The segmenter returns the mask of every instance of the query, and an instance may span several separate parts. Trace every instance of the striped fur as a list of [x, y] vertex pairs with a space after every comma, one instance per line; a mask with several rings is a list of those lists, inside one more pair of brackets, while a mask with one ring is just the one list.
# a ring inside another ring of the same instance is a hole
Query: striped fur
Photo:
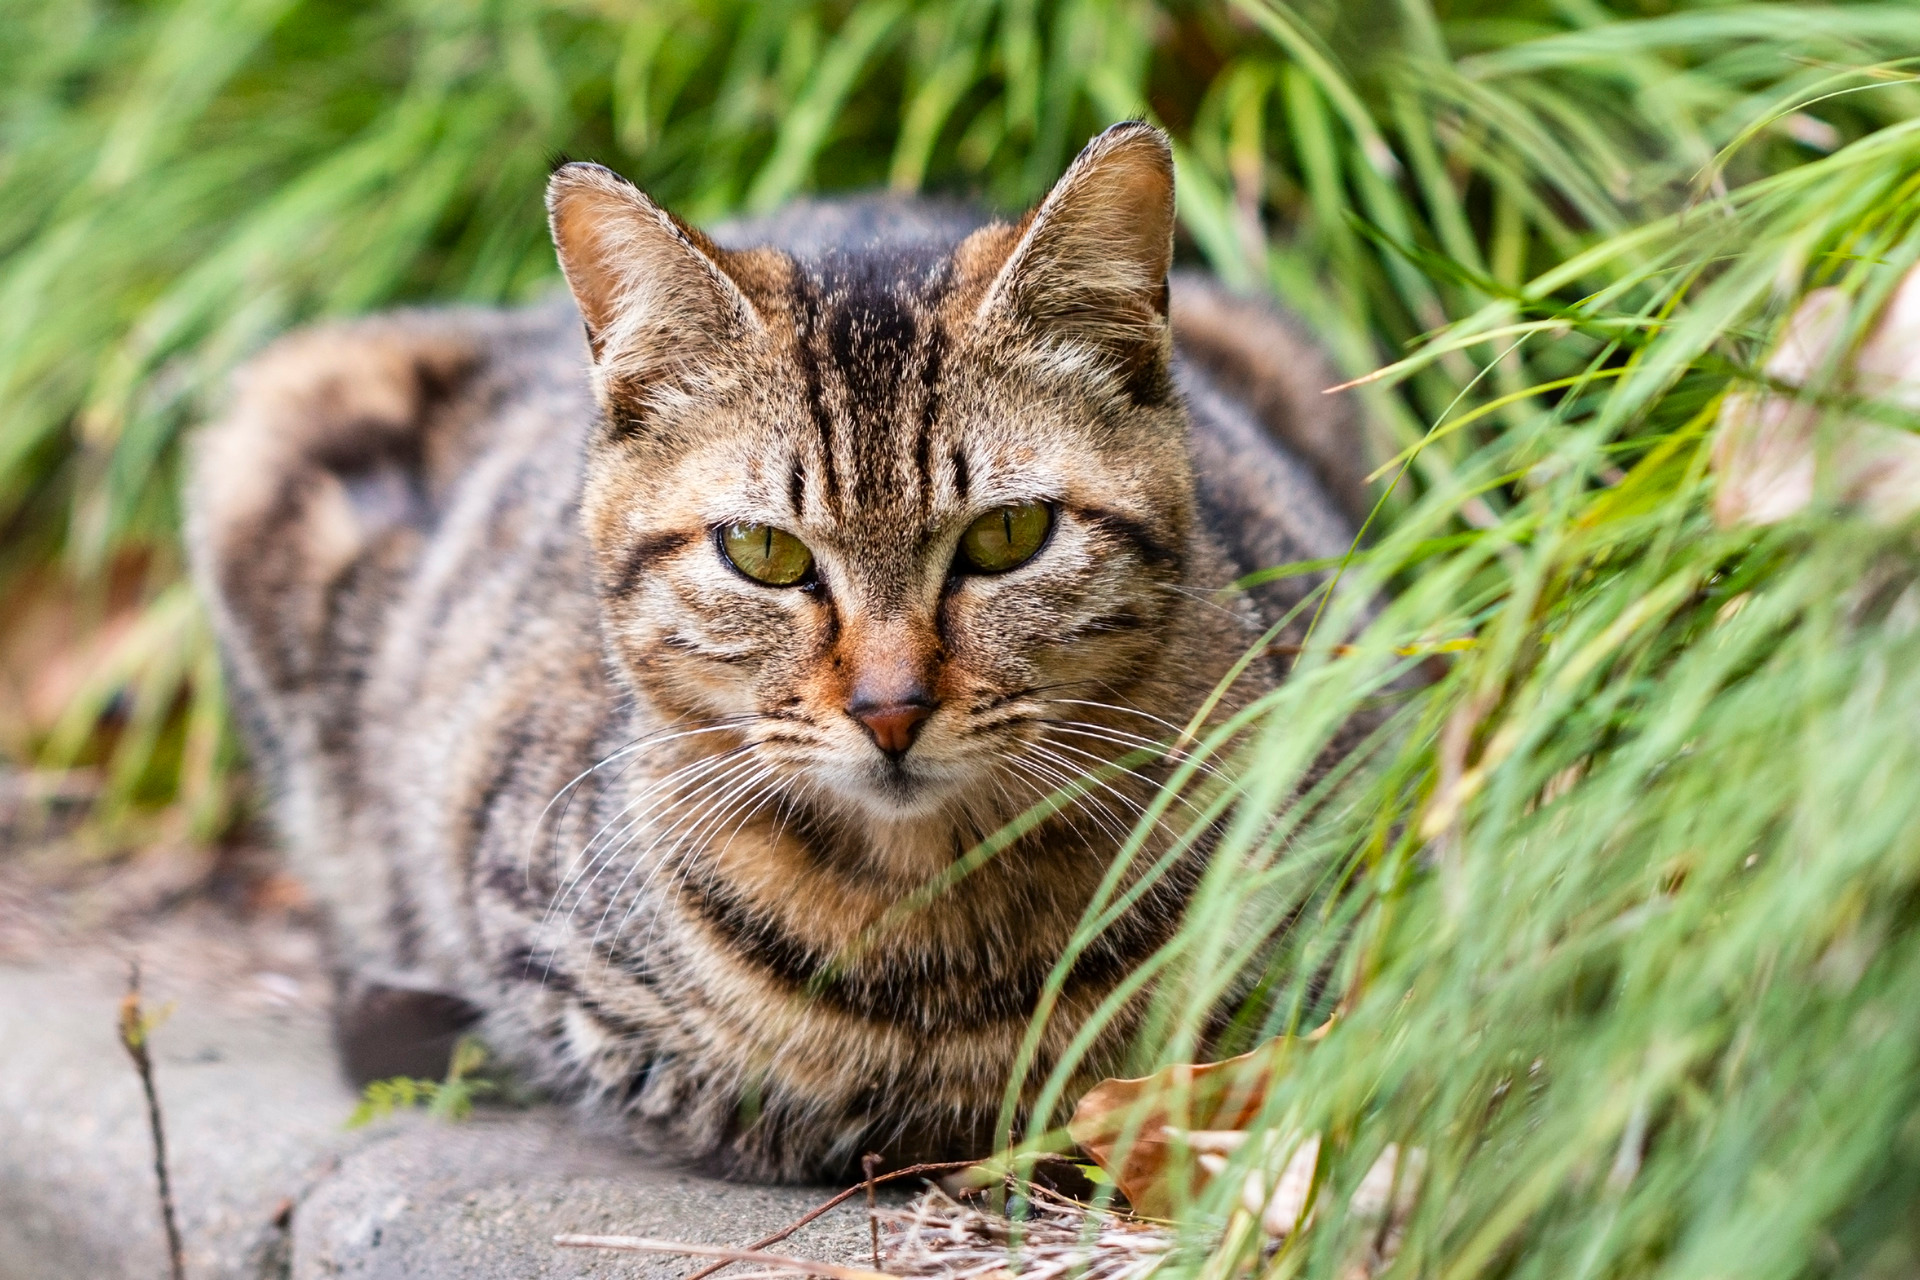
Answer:
[[[1161, 775], [1149, 766], [1054, 817], [917, 910], [896, 908], [956, 858], [1074, 772], [1181, 724], [1303, 584], [1227, 589], [1246, 570], [1343, 550], [1358, 489], [1357, 441], [1317, 393], [1326, 381], [1312, 349], [1266, 311], [1187, 278], [1167, 289], [1173, 178], [1164, 139], [1138, 124], [1096, 138], [1040, 209], [1016, 226], [912, 202], [821, 203], [708, 237], [681, 225], [605, 169], [565, 166], [552, 187], [555, 235], [577, 301], [521, 312], [409, 312], [290, 336], [247, 368], [230, 413], [199, 438], [189, 502], [191, 550], [291, 855], [327, 906], [348, 984], [397, 983], [455, 992], [482, 1011], [487, 1040], [536, 1080], [584, 1099], [669, 1149], [755, 1179], [843, 1174], [869, 1149], [895, 1160], [984, 1152], [1013, 1055], [1046, 976], [1125, 830]], [[1080, 959], [1043, 1045], [1043, 1064], [1115, 983], [1174, 929], [1197, 865], [1189, 859]], [[1036, 498], [1056, 510], [1050, 541], [1023, 567], [995, 577], [951, 573], [958, 535], [981, 510]], [[713, 531], [738, 520], [776, 524], [814, 549], [820, 580], [808, 588], [765, 588], [727, 567]], [[845, 709], [859, 680], [921, 679], [939, 703], [905, 756], [886, 756]], [[1221, 712], [1270, 687], [1281, 670], [1255, 662]], [[1134, 1024], [1127, 1013], [1101, 1039], [1088, 1069], [1110, 1065]]]

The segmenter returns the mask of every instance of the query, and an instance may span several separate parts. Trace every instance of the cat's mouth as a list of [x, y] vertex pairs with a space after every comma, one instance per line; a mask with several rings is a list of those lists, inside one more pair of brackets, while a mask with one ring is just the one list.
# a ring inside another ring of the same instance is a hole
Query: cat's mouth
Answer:
[[888, 760], [876, 766], [874, 789], [884, 798], [903, 807], [911, 807], [930, 789], [925, 780], [918, 777], [900, 760]]
[[830, 768], [822, 779], [833, 794], [878, 818], [890, 821], [909, 820], [933, 815], [974, 780], [970, 772], [923, 757], [915, 750], [894, 758], [877, 752], [865, 759]]

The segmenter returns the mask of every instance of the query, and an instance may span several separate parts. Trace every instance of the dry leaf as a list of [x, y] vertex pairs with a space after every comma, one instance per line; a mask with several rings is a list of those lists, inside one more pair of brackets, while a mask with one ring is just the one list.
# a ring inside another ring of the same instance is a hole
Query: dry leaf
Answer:
[[[1737, 391], [1723, 401], [1711, 458], [1718, 480], [1714, 511], [1721, 526], [1776, 523], [1805, 509], [1823, 480], [1832, 494], [1876, 520], [1890, 524], [1920, 510], [1920, 436], [1861, 417], [1846, 417], [1828, 426], [1829, 439], [1821, 441], [1821, 407], [1789, 395], [1770, 391]], [[1848, 368], [1841, 373], [1837, 388], [1920, 413], [1920, 267], [1906, 275]], [[1840, 289], [1824, 288], [1810, 292], [1789, 321], [1779, 346], [1764, 368], [1776, 383], [1803, 387], [1829, 363], [1844, 328], [1849, 302]]]
[[[1269, 1239], [1285, 1239], [1312, 1225], [1320, 1180], [1321, 1134], [1295, 1130], [1246, 1128], [1262, 1111], [1270, 1084], [1301, 1041], [1281, 1038], [1243, 1056], [1212, 1064], [1171, 1067], [1146, 1078], [1107, 1080], [1086, 1095], [1067, 1126], [1085, 1153], [1110, 1175], [1139, 1215], [1168, 1218], [1212, 1181], [1237, 1168], [1243, 1171], [1238, 1210]], [[1425, 1151], [1388, 1143], [1347, 1199], [1349, 1222], [1365, 1229], [1359, 1274], [1374, 1274], [1395, 1256], [1424, 1175]], [[1307, 1039], [1318, 1040], [1328, 1030], [1324, 1026]]]
[[1176, 1185], [1193, 1188], [1203, 1185], [1208, 1172], [1198, 1160], [1193, 1140], [1202, 1134], [1240, 1130], [1259, 1113], [1274, 1071], [1296, 1042], [1282, 1037], [1246, 1054], [1211, 1064], [1174, 1066], [1144, 1078], [1106, 1080], [1084, 1095], [1068, 1125], [1068, 1132], [1085, 1153], [1112, 1177], [1137, 1213], [1164, 1218], [1174, 1210]]

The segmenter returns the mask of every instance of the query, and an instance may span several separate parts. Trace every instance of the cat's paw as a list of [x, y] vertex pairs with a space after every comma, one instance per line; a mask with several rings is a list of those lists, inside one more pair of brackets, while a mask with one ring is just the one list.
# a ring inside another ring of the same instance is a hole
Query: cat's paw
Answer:
[[355, 1087], [399, 1075], [437, 1081], [446, 1075], [456, 1042], [482, 1017], [480, 1011], [459, 996], [435, 990], [370, 983], [360, 984], [343, 994], [336, 1011], [336, 1034], [344, 1068]]

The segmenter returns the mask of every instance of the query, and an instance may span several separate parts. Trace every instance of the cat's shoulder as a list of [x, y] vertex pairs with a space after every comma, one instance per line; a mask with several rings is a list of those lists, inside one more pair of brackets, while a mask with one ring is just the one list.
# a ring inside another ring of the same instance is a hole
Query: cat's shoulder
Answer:
[[445, 446], [506, 397], [544, 385], [559, 388], [583, 379], [586, 359], [577, 314], [569, 299], [515, 309], [464, 307], [400, 309], [360, 318], [317, 323], [291, 332], [268, 345], [237, 369], [226, 408], [196, 435], [195, 506], [261, 506], [272, 501], [264, 486], [308, 465], [336, 472], [387, 462], [430, 468], [452, 462]]
[[1183, 269], [1172, 275], [1170, 314], [1178, 356], [1199, 382], [1252, 415], [1267, 437], [1308, 468], [1338, 511], [1351, 520], [1362, 517], [1371, 501], [1366, 476], [1370, 468], [1364, 429], [1350, 396], [1327, 394], [1340, 381], [1322, 343], [1294, 316], [1265, 300], [1232, 292], [1212, 276]]
[[232, 653], [246, 653], [256, 683], [290, 689], [309, 682], [327, 647], [322, 632], [337, 623], [338, 585], [354, 577], [356, 597], [376, 598], [367, 567], [374, 562], [401, 573], [474, 463], [496, 441], [510, 404], [531, 405], [550, 428], [584, 430], [592, 415], [583, 339], [572, 303], [567, 301], [514, 310], [447, 308], [394, 311], [360, 319], [319, 323], [278, 338], [238, 369], [224, 410], [194, 434], [186, 483], [187, 540], [197, 576]]

